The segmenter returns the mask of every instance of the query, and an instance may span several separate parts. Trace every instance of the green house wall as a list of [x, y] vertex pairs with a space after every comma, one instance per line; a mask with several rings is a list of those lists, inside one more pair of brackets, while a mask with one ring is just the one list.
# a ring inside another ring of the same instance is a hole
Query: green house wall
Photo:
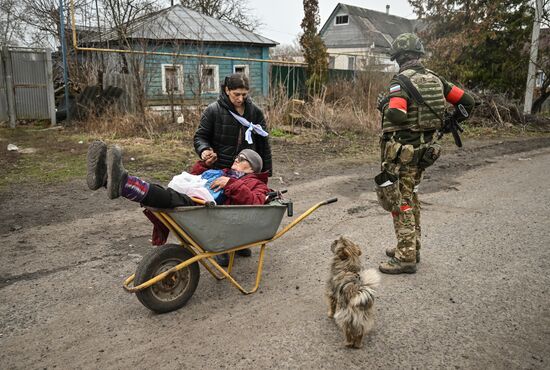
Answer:
[[[251, 97], [267, 96], [269, 87], [269, 63], [206, 58], [180, 58], [171, 56], [153, 55], [146, 55], [143, 62], [146, 95], [149, 105], [166, 105], [171, 104], [171, 99], [174, 103], [197, 102], [207, 103], [215, 100], [219, 93], [210, 93], [204, 92], [198, 97], [199, 65], [218, 65], [218, 85], [222, 83], [225, 77], [232, 73], [234, 65], [248, 65], [251, 88]], [[232, 45], [204, 45], [200, 47], [194, 46], [169, 46], [150, 47], [151, 51], [174, 53], [175, 52], [197, 55], [197, 54], [269, 60], [269, 48], [260, 46]], [[162, 64], [182, 65], [183, 71], [183, 94], [176, 94], [172, 95], [163, 93], [162, 84]]]

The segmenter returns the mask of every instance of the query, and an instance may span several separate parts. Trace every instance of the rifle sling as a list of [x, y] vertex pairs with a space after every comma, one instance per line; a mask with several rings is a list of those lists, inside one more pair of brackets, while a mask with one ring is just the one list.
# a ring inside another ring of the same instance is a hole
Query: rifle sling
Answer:
[[443, 118], [425, 101], [420, 93], [416, 87], [412, 83], [408, 77], [404, 75], [398, 74], [396, 77], [401, 84], [404, 89], [415, 102], [420, 105], [424, 105], [442, 122], [442, 126], [444, 123]]

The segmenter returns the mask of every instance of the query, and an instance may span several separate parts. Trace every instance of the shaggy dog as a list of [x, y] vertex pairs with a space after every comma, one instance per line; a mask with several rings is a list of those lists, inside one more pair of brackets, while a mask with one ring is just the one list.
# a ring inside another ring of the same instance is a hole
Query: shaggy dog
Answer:
[[374, 288], [378, 286], [380, 278], [376, 270], [372, 269], [362, 271], [360, 257], [362, 253], [360, 247], [345, 237], [341, 237], [332, 243], [331, 249], [334, 254], [331, 265], [330, 276], [326, 286], [326, 294], [329, 305], [328, 317], [335, 319], [336, 323], [343, 331], [346, 340], [345, 346], [361, 349], [363, 336], [369, 332], [373, 325], [373, 316], [372, 309], [374, 301]]

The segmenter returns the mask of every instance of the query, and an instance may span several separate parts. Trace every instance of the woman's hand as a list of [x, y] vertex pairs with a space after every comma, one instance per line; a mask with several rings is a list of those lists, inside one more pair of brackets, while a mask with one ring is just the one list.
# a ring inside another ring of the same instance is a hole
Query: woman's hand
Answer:
[[217, 154], [211, 149], [205, 149], [201, 154], [201, 159], [206, 162], [204, 163], [208, 166], [210, 166], [217, 161]]
[[223, 189], [227, 184], [230, 179], [229, 177], [221, 176], [212, 182], [210, 188], [215, 191], [218, 191]]

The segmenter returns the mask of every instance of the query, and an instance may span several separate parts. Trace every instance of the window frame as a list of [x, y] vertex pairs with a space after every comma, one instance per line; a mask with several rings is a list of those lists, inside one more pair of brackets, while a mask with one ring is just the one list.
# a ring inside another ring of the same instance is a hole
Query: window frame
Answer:
[[[219, 93], [220, 86], [219, 75], [219, 65], [215, 64], [201, 64], [199, 68], [199, 77], [201, 81], [202, 85], [201, 86], [201, 94], [206, 94]], [[204, 90], [203, 73], [204, 69], [208, 69], [206, 68], [212, 68], [214, 71], [214, 88], [211, 90]]]
[[[339, 26], [348, 25], [349, 23], [349, 14], [339, 14], [341, 15], [336, 15], [334, 21], [334, 25]], [[338, 18], [344, 18], [342, 17], [346, 17], [346, 22], [344, 23], [345, 22], [338, 23]]]
[[356, 70], [357, 64], [357, 57], [355, 56], [348, 56], [348, 70]]
[[[167, 95], [171, 94], [176, 95], [184, 95], [184, 81], [183, 64], [173, 64], [169, 63], [167, 64], [161, 64], [162, 91], [163, 95]], [[175, 68], [177, 71], [176, 78], [177, 76], [177, 82], [178, 92], [171, 92], [167, 90], [166, 79], [166, 68]]]
[[237, 72], [236, 72], [236, 68], [243, 68], [244, 66], [245, 72], [245, 76], [247, 76], [250, 80], [250, 69], [248, 64], [240, 64], [236, 65], [233, 65], [233, 73], [239, 73]]

